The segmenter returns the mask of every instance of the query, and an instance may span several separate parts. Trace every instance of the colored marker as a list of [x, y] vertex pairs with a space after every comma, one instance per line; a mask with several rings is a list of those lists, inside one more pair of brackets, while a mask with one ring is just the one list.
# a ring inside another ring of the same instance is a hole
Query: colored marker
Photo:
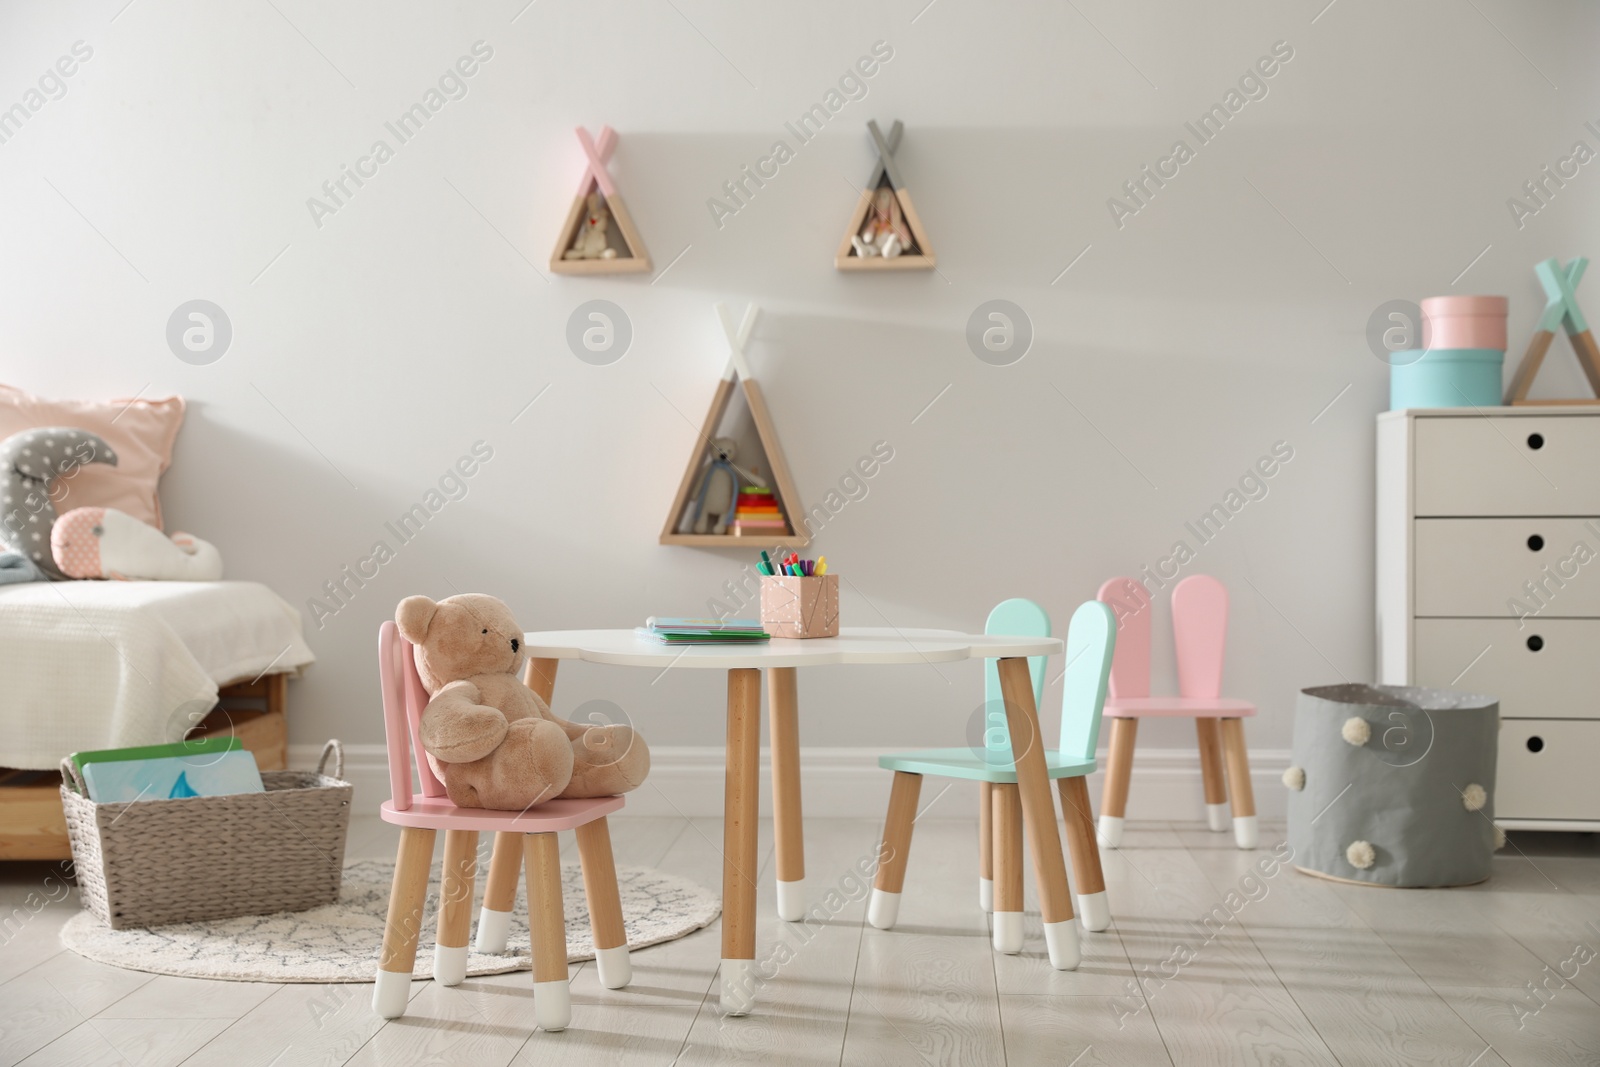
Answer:
[[826, 556], [819, 556], [816, 562], [814, 574], [818, 575], [822, 575], [826, 573]]

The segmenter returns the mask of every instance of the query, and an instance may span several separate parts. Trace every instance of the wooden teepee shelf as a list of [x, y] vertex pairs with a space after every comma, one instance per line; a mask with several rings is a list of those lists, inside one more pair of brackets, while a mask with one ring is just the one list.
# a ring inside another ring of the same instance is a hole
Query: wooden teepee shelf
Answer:
[[[651, 260], [624, 201], [604, 166], [616, 145], [617, 135], [610, 126], [604, 126], [598, 142], [593, 141], [586, 130], [579, 126], [577, 134], [587, 160], [583, 176], [550, 258], [549, 268], [553, 273], [585, 275], [627, 273], [649, 273], [652, 269]], [[610, 223], [605, 236], [608, 249], [615, 254], [610, 258], [567, 258], [568, 251], [573, 249], [580, 230], [590, 217], [590, 196], [598, 197], [596, 204], [600, 210], [609, 213]]]
[[[1547, 304], [1527, 349], [1505, 394], [1505, 404], [1515, 406], [1568, 406], [1600, 404], [1600, 349], [1576, 301], [1574, 293], [1586, 269], [1588, 259], [1581, 257], [1571, 260], [1564, 269], [1554, 258], [1536, 264], [1535, 271], [1547, 296]], [[1558, 330], [1563, 327], [1595, 396], [1585, 398], [1529, 399], [1527, 395]]]
[[[799, 495], [791, 477], [774, 424], [759, 383], [751, 375], [744, 352], [760, 309], [752, 303], [736, 329], [726, 306], [718, 302], [716, 309], [730, 348], [730, 358], [698, 434], [695, 449], [688, 463], [658, 541], [664, 545], [712, 547], [758, 548], [779, 543], [792, 547], [803, 547], [810, 542], [803, 522], [796, 523], [796, 516], [803, 517]], [[707, 448], [715, 437], [734, 395], [736, 386], [741, 390], [769, 468], [773, 493], [787, 525], [787, 530], [745, 534], [678, 533], [695, 486], [705, 472]]]
[[[860, 195], [849, 225], [835, 253], [836, 269], [850, 271], [885, 271], [930, 270], [936, 267], [937, 259], [894, 157], [903, 132], [903, 124], [896, 119], [886, 139], [874, 120], [867, 122], [869, 135], [880, 158]], [[881, 191], [890, 195], [903, 221], [902, 231], [910, 232], [910, 247], [894, 256], [860, 255], [856, 243]]]

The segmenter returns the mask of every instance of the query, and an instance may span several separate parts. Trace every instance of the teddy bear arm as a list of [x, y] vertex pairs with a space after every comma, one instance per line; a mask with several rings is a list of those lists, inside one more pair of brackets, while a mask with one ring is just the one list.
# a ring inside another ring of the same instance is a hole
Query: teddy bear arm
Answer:
[[506, 717], [496, 708], [479, 703], [481, 696], [477, 687], [467, 682], [455, 682], [441, 689], [429, 703], [421, 718], [419, 734], [424, 749], [439, 760], [449, 763], [468, 763], [484, 758], [497, 749], [505, 738], [508, 727]]

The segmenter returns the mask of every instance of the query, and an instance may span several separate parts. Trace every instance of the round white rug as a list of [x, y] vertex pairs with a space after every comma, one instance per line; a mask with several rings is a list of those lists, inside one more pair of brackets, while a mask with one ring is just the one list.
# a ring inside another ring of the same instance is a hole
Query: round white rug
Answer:
[[[210, 979], [286, 983], [374, 982], [394, 868], [391, 861], [363, 860], [346, 866], [338, 903], [313, 910], [117, 931], [110, 929], [85, 910], [66, 922], [61, 933], [62, 945], [96, 962], [159, 974]], [[721, 911], [716, 894], [686, 879], [647, 868], [619, 866], [617, 873], [629, 948], [636, 949], [672, 940], [709, 925]], [[526, 890], [519, 884], [507, 955], [469, 953], [468, 975], [484, 975], [531, 969]], [[579, 865], [567, 864], [562, 869], [569, 963], [593, 958], [594, 950]], [[431, 978], [439, 887], [435, 867], [414, 970], [416, 978]], [[478, 900], [474, 904], [474, 931], [486, 871], [480, 871]]]

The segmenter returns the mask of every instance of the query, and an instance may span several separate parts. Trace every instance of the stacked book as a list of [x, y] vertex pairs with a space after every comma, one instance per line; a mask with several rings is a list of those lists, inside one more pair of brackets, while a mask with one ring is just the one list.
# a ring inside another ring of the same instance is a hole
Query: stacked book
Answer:
[[664, 644], [736, 644], [768, 641], [770, 637], [758, 619], [728, 619], [661, 617], [651, 617], [636, 631], [639, 635]]
[[84, 781], [89, 799], [99, 802], [122, 802], [264, 792], [264, 787], [255, 758], [236, 736], [220, 736], [166, 744], [73, 753], [70, 758]]
[[731, 530], [734, 535], [749, 534], [787, 534], [789, 530], [772, 489], [766, 487], [744, 486], [737, 496]]

